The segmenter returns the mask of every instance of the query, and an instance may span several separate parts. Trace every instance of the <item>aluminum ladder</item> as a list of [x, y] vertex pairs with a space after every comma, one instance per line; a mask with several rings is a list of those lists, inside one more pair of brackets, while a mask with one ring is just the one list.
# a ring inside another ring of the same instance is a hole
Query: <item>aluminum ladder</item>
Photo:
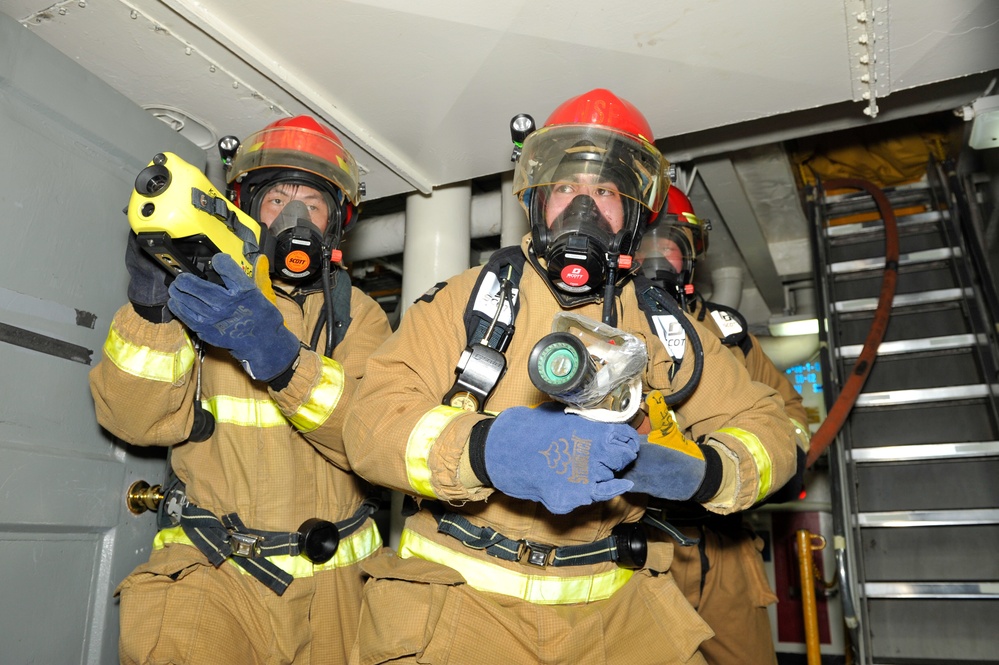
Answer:
[[[999, 427], [996, 320], [999, 316], [994, 287], [971, 218], [969, 188], [949, 163], [929, 164], [923, 181], [883, 190], [896, 216], [900, 247], [896, 291], [885, 336], [863, 388], [835, 441], [817, 465], [828, 464], [832, 485], [837, 564], [851, 649], [858, 664], [999, 663]], [[830, 408], [856, 361], [871, 325], [885, 267], [885, 227], [871, 195], [864, 191], [827, 194], [820, 185], [802, 191], [804, 204], [811, 221], [825, 397]]]

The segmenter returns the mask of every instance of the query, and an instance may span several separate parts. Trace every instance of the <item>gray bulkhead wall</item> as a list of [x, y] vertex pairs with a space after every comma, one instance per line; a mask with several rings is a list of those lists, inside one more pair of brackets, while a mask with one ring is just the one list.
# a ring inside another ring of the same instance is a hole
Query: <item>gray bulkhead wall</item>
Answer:
[[123, 211], [136, 175], [156, 152], [170, 150], [203, 167], [205, 153], [6, 15], [0, 14], [0, 258], [0, 504], [0, 660], [9, 665], [25, 663], [117, 663], [118, 606], [111, 593], [123, 577], [148, 556], [156, 521], [151, 513], [135, 517], [124, 508], [125, 489], [139, 477], [155, 484], [164, 480], [164, 451], [139, 449], [116, 442], [96, 424], [87, 373], [98, 360], [114, 311], [126, 301], [127, 274], [122, 262], [128, 226]]

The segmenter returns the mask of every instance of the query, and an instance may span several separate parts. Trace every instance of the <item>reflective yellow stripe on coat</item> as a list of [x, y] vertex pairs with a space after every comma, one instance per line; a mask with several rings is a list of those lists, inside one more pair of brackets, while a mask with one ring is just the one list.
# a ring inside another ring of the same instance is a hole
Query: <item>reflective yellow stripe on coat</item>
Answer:
[[799, 448], [808, 453], [810, 446], [811, 433], [808, 426], [799, 422], [793, 418], [790, 418], [791, 423], [795, 426], [795, 432]]
[[759, 480], [758, 493], [756, 499], [756, 503], [768, 496], [772, 488], [773, 465], [769, 453], [756, 435], [744, 429], [735, 427], [726, 427], [717, 431], [734, 437], [744, 444], [752, 457], [757, 470]]
[[326, 357], [321, 357], [323, 365], [318, 383], [312, 392], [309, 398], [288, 420], [301, 432], [305, 433], [313, 431], [326, 422], [335, 409], [344, 391], [345, 382], [343, 369], [339, 362]]
[[413, 490], [423, 496], [438, 498], [434, 492], [430, 479], [431, 475], [428, 462], [430, 450], [437, 439], [450, 422], [459, 416], [468, 412], [455, 407], [441, 405], [432, 409], [423, 415], [411, 432], [407, 444], [405, 461], [408, 480]]
[[[269, 561], [294, 578], [310, 577], [318, 572], [350, 566], [370, 556], [379, 550], [383, 543], [374, 521], [369, 520], [368, 524], [341, 541], [332, 560], [322, 564], [313, 564], [303, 556], [279, 555], [266, 558]], [[153, 540], [153, 549], [162, 549], [166, 544], [176, 543], [196, 547], [183, 531], [181, 527], [177, 526], [159, 531]], [[231, 560], [227, 561], [245, 574], [250, 574]]]
[[185, 337], [185, 345], [176, 352], [161, 352], [146, 346], [134, 344], [126, 340], [112, 327], [104, 344], [104, 350], [108, 358], [121, 370], [134, 376], [167, 383], [176, 383], [193, 367], [196, 352], [190, 339]]
[[477, 590], [515, 597], [535, 604], [556, 605], [582, 603], [607, 599], [623, 586], [634, 575], [632, 570], [618, 567], [612, 570], [587, 576], [565, 577], [525, 574], [458, 552], [428, 539], [408, 529], [404, 529], [400, 539], [398, 555], [403, 558], [415, 557], [448, 566], [461, 574], [469, 585]]
[[202, 401], [203, 408], [213, 415], [217, 423], [223, 423], [256, 428], [264, 428], [288, 425], [288, 420], [283, 414], [276, 403], [271, 400], [259, 400], [223, 395], [217, 395]]

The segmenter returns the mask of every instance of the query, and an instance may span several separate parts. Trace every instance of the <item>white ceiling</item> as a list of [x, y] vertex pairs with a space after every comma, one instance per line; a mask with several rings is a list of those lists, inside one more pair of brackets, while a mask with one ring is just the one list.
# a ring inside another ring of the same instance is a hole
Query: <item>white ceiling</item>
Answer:
[[[199, 134], [190, 122], [180, 131], [206, 146], [225, 133], [244, 137], [280, 116], [309, 113], [323, 118], [342, 134], [363, 168], [369, 201], [510, 170], [509, 120], [517, 113], [531, 113], [540, 122], [565, 98], [604, 86], [637, 105], [647, 116], [666, 156], [682, 165], [696, 210], [724, 218], [713, 251], [743, 262], [772, 314], [780, 310], [780, 280], [808, 268], [799, 260], [806, 234], [787, 162], [776, 142], [856, 126], [959, 108], [982, 95], [999, 68], [999, 2], [992, 0], [529, 0], [135, 0], [0, 0], [0, 9], [142, 106], [176, 109], [175, 118], [199, 120], [211, 133]], [[733, 219], [721, 209], [748, 211], [748, 219]], [[738, 251], [725, 235], [739, 238]]]

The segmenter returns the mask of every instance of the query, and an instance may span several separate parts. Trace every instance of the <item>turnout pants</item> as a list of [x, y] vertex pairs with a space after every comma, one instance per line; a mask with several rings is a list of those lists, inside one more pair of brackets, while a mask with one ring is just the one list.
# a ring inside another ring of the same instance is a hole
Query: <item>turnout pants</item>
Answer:
[[777, 601], [766, 576], [761, 555], [762, 540], [746, 529], [716, 530], [709, 526], [684, 526], [679, 529], [688, 537], [701, 538], [699, 545], [675, 548], [671, 571], [679, 587], [690, 603], [713, 630], [716, 636], [701, 644], [701, 651], [709, 665], [777, 665], [767, 606]]
[[373, 665], [377, 663], [415, 663], [439, 665], [509, 665], [513, 663], [595, 665], [703, 665], [705, 661], [696, 649], [712, 633], [690, 606], [668, 572], [636, 571], [632, 578], [606, 600], [564, 605], [532, 603], [517, 597], [479, 591], [469, 586], [457, 572], [440, 564], [415, 558], [403, 559], [388, 551], [361, 563], [372, 577], [365, 586], [358, 638], [350, 661], [351, 665]]
[[359, 564], [317, 572], [310, 576], [296, 577], [281, 597], [228, 560], [215, 569], [195, 547], [176, 543], [154, 550], [148, 562], [136, 568], [119, 586], [121, 635], [118, 649], [122, 664], [216, 665], [220, 663], [322, 665], [345, 663], [355, 638], [363, 580]]

